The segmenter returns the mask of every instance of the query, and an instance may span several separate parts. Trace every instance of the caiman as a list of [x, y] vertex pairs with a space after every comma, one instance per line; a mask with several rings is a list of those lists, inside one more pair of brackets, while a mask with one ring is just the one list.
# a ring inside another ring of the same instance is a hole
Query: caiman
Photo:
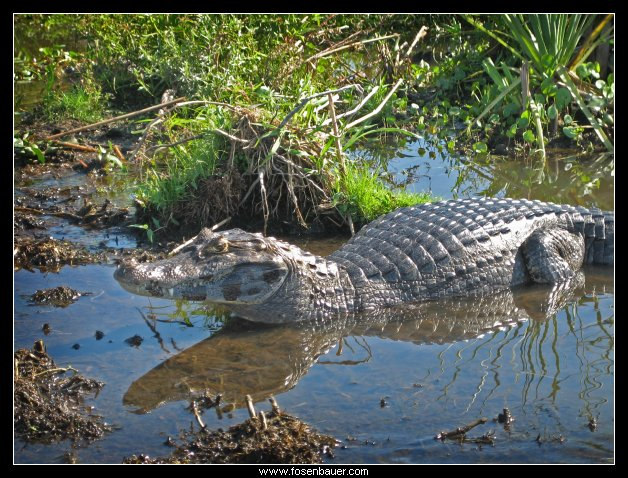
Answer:
[[521, 199], [475, 198], [443, 201], [402, 208], [385, 215], [365, 226], [341, 248], [326, 257], [319, 257], [278, 239], [236, 229], [219, 232], [204, 228], [196, 238], [171, 257], [152, 263], [122, 262], [114, 276], [129, 291], [143, 295], [204, 301], [224, 304], [237, 315], [252, 321], [278, 323], [310, 319], [318, 319], [433, 299], [458, 296], [486, 296], [506, 289], [533, 283], [557, 284], [569, 280], [585, 264], [614, 264], [614, 213], [597, 209]]

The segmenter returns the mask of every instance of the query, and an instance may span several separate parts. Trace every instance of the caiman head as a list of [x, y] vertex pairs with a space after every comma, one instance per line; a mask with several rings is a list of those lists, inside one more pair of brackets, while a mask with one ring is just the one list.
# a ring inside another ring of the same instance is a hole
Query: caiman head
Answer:
[[293, 247], [274, 239], [236, 229], [220, 232], [213, 232], [205, 227], [193, 241], [181, 249], [176, 255], [153, 263], [139, 263], [133, 259], [121, 263], [114, 276], [126, 290], [136, 294], [168, 298], [181, 298], [191, 300], [205, 300], [217, 303], [252, 305], [263, 303], [280, 289], [290, 272], [289, 248]]

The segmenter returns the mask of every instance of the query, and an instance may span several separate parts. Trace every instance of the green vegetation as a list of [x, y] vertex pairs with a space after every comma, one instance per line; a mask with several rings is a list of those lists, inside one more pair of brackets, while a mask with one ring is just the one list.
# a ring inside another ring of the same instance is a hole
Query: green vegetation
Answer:
[[[613, 75], [608, 75], [607, 81], [599, 80], [600, 64], [583, 62], [600, 43], [608, 42], [613, 25], [609, 24], [612, 14], [600, 19], [592, 15], [504, 15], [497, 17], [496, 27], [492, 31], [470, 16], [464, 16], [468, 22], [494, 39], [510, 53], [510, 58], [497, 67], [490, 57], [483, 61], [484, 70], [494, 82], [494, 86], [483, 92], [483, 103], [489, 103], [475, 122], [492, 112], [488, 122], [511, 138], [520, 135], [526, 143], [537, 143], [538, 150], [545, 154], [545, 137], [549, 135], [551, 123], [555, 135], [560, 120], [564, 125], [563, 132], [569, 139], [578, 139], [582, 130], [571, 119], [572, 102], [577, 105], [577, 111], [584, 115], [600, 140], [609, 151], [613, 151], [613, 146], [606, 133], [602, 119], [612, 105], [614, 93]], [[583, 99], [573, 81], [577, 80], [587, 93], [588, 101]], [[596, 20], [599, 26], [589, 34], [586, 42], [578, 49], [579, 45]], [[517, 75], [517, 69], [509, 65], [514, 61], [521, 62], [522, 66]], [[509, 31], [509, 36], [499, 32], [500, 26], [502, 31]], [[569, 73], [567, 67], [575, 72]], [[515, 43], [520, 49], [513, 48]], [[591, 114], [592, 108], [597, 114]]]
[[426, 193], [411, 193], [404, 191], [392, 191], [384, 185], [378, 175], [378, 171], [374, 171], [367, 167], [350, 163], [343, 180], [339, 179], [334, 186], [334, 199], [341, 213], [349, 213], [356, 221], [369, 222], [380, 216], [397, 208], [433, 201], [433, 197]]
[[58, 121], [66, 119], [74, 119], [87, 123], [96, 122], [102, 119], [104, 115], [106, 106], [105, 99], [98, 88], [93, 86], [86, 88], [78, 85], [72, 87], [66, 91], [59, 90], [50, 92], [43, 98], [43, 115], [50, 121]]
[[[241, 215], [308, 226], [314, 221], [337, 225], [366, 222], [395, 207], [427, 200], [427, 196], [391, 190], [378, 173], [378, 167], [346, 153], [387, 137], [423, 138], [444, 154], [486, 155], [504, 150], [516, 155], [544, 154], [551, 146], [612, 150], [614, 115], [614, 79], [599, 50], [613, 47], [613, 17], [598, 15], [311, 15], [17, 15], [16, 38], [24, 43], [34, 29], [51, 37], [37, 50], [16, 47], [15, 79], [48, 81], [49, 89], [42, 108], [50, 120], [73, 117], [87, 123], [101, 117], [108, 108], [138, 109], [158, 103], [166, 89], [192, 103], [174, 106], [157, 122], [154, 114], [136, 124], [145, 131], [146, 140], [132, 159], [142, 164], [137, 196], [146, 206], [146, 230], [184, 223], [200, 225], [217, 222], [226, 216]], [[66, 92], [58, 87], [69, 67], [75, 71], [77, 80]], [[71, 31], [74, 51], [64, 48], [54, 30]]]

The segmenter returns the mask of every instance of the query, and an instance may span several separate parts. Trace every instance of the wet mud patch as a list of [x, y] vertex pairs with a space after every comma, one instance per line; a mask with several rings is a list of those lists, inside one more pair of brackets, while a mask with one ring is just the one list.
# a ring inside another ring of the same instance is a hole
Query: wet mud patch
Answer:
[[21, 188], [23, 196], [16, 198], [14, 210], [15, 214], [14, 232], [20, 232], [37, 228], [41, 229], [46, 227], [45, 216], [61, 218], [67, 220], [71, 223], [89, 228], [103, 229], [110, 227], [123, 225], [127, 220], [129, 209], [124, 207], [120, 208], [113, 205], [109, 199], [105, 199], [100, 203], [94, 203], [90, 198], [92, 191], [85, 187], [74, 186], [62, 188], [49, 188], [41, 190], [35, 190], [28, 188]]
[[165, 258], [168, 245], [163, 245], [162, 250], [124, 249], [103, 248], [97, 252], [91, 252], [86, 248], [78, 244], [69, 241], [59, 240], [49, 237], [41, 239], [26, 235], [16, 235], [15, 238], [13, 255], [14, 259], [14, 270], [18, 271], [22, 269], [33, 271], [37, 269], [41, 272], [59, 272], [63, 266], [68, 265], [72, 266], [111, 262], [118, 263], [123, 260], [132, 258], [138, 263], [151, 262]]
[[104, 384], [95, 380], [84, 377], [71, 367], [63, 368], [57, 367], [54, 361], [46, 352], [42, 341], [37, 341], [32, 350], [22, 349], [17, 350], [14, 355], [14, 429], [17, 436], [28, 442], [50, 443], [68, 439], [74, 442], [88, 442], [102, 438], [111, 428], [100, 416], [89, 413], [90, 408], [84, 404], [84, 396], [89, 393], [97, 394]]
[[38, 305], [52, 305], [56, 307], [66, 307], [77, 301], [81, 296], [90, 295], [92, 294], [89, 292], [80, 292], [65, 286], [58, 286], [60, 287], [38, 290], [33, 294], [31, 296], [31, 303]]
[[51, 238], [47, 238], [39, 240], [29, 237], [19, 237], [15, 237], [14, 252], [14, 270], [25, 269], [31, 271], [38, 269], [42, 272], [57, 272], [65, 265], [78, 265], [103, 262], [105, 259], [104, 253], [93, 253], [89, 252], [84, 248], [68, 241], [62, 241]]
[[132, 133], [133, 123], [126, 123], [117, 125], [107, 124], [84, 131], [66, 135], [54, 140], [46, 140], [46, 138], [87, 125], [83, 122], [71, 119], [62, 120], [54, 123], [35, 113], [22, 119], [18, 136], [27, 138], [27, 141], [36, 143], [44, 154], [44, 162], [39, 162], [35, 156], [22, 148], [14, 148], [15, 155], [16, 176], [20, 169], [24, 169], [23, 173], [34, 174], [41, 174], [68, 167], [84, 168], [91, 164], [90, 169], [98, 164], [105, 165], [98, 158], [101, 148], [108, 151], [110, 146], [115, 147], [122, 158], [133, 149], [138, 139], [137, 135]]
[[[143, 454], [130, 456], [124, 459], [123, 463], [142, 464], [173, 463], [281, 463], [285, 464], [302, 463], [321, 463], [323, 454], [333, 458], [332, 450], [337, 442], [333, 437], [319, 433], [297, 418], [279, 410], [273, 410], [263, 417], [261, 415], [249, 419], [224, 431], [220, 429], [213, 431], [202, 429], [197, 432], [183, 432], [181, 438], [184, 443], [177, 445], [171, 456], [154, 458]], [[170, 439], [167, 444], [174, 444]]]

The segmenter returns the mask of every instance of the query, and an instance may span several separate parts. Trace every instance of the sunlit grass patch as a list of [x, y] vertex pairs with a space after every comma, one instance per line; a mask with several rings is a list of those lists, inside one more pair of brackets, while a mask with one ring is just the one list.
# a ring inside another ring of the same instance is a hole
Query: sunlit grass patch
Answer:
[[43, 104], [43, 111], [46, 117], [52, 121], [56, 121], [64, 119], [73, 119], [88, 123], [98, 121], [104, 118], [106, 103], [105, 98], [97, 88], [84, 88], [80, 86], [75, 86], [66, 91], [53, 91], [45, 96]]
[[354, 221], [361, 223], [369, 222], [380, 216], [399, 208], [432, 201], [435, 199], [428, 193], [413, 193], [402, 190], [391, 190], [378, 175], [378, 171], [374, 171], [365, 164], [349, 162], [346, 166], [346, 174], [343, 179], [339, 177], [335, 184], [335, 193], [334, 197], [341, 212], [349, 213]]

